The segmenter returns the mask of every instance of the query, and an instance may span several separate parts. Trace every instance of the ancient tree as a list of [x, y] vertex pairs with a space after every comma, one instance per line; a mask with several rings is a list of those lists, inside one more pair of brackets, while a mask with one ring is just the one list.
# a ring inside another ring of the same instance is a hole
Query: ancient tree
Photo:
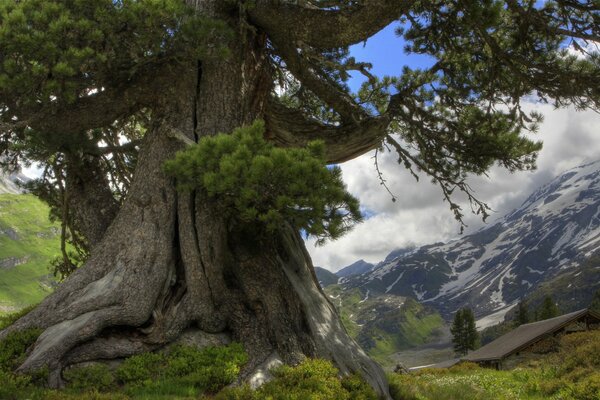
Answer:
[[[523, 112], [521, 98], [530, 95], [559, 106], [598, 107], [600, 74], [594, 45], [599, 39], [597, 1], [535, 1], [389, 0], [253, 0], [60, 0], [1, 0], [0, 5], [0, 150], [5, 168], [29, 161], [43, 162], [44, 175], [31, 189], [51, 204], [54, 215], [62, 221], [63, 257], [56, 264], [65, 275], [82, 263], [41, 305], [1, 333], [0, 337], [32, 327], [44, 330], [18, 370], [29, 371], [48, 366], [51, 385], [60, 386], [63, 367], [88, 360], [111, 359], [160, 348], [177, 338], [185, 329], [227, 334], [244, 344], [251, 358], [243, 374], [248, 379], [270, 358], [292, 364], [309, 355], [331, 359], [343, 373], [359, 372], [384, 396], [388, 387], [380, 368], [348, 337], [334, 309], [319, 288], [299, 230], [292, 220], [268, 226], [222, 212], [218, 198], [201, 189], [177, 191], [177, 176], [165, 174], [164, 162], [203, 138], [264, 120], [263, 138], [277, 148], [302, 148], [318, 138], [326, 164], [341, 163], [372, 150], [395, 152], [402, 167], [427, 173], [439, 186], [458, 219], [463, 213], [450, 197], [455, 190], [467, 192], [475, 211], [486, 215], [486, 205], [473, 196], [464, 180], [468, 174], [483, 174], [496, 162], [511, 170], [533, 169], [540, 144], [524, 137], [523, 132], [534, 129], [542, 116]], [[369, 65], [350, 56], [348, 47], [366, 40], [394, 21], [400, 21], [398, 32], [409, 43], [406, 51], [430, 55], [435, 61], [429, 69], [413, 69], [399, 65], [397, 77], [374, 77]], [[346, 84], [350, 73], [364, 74], [366, 82], [358, 93], [352, 93]]]

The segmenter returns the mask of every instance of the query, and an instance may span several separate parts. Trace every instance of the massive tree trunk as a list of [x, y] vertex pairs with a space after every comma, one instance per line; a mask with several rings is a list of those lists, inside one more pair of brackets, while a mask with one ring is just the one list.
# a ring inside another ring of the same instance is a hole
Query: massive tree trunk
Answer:
[[0, 334], [0, 339], [13, 331], [36, 327], [44, 330], [21, 366], [21, 372], [49, 366], [51, 386], [61, 386], [61, 369], [71, 364], [92, 360], [117, 358], [160, 348], [177, 339], [185, 329], [193, 328], [210, 334], [223, 333], [244, 344], [251, 360], [242, 372], [243, 379], [258, 382], [271, 362], [297, 363], [306, 356], [331, 359], [343, 374], [358, 372], [384, 397], [389, 397], [386, 380], [381, 368], [371, 360], [347, 334], [334, 308], [319, 287], [310, 259], [299, 233], [286, 225], [267, 238], [254, 237], [219, 214], [211, 201], [201, 193], [177, 193], [174, 181], [163, 174], [161, 166], [190, 140], [197, 141], [199, 137], [224, 132], [263, 116], [267, 97], [271, 88], [271, 75], [266, 62], [264, 38], [251, 32], [241, 33], [236, 25], [239, 35], [228, 59], [207, 61], [173, 70], [171, 84], [164, 88], [164, 95], [153, 111], [153, 122], [140, 151], [138, 165], [126, 200], [102, 239], [93, 249], [89, 260], [34, 310]]

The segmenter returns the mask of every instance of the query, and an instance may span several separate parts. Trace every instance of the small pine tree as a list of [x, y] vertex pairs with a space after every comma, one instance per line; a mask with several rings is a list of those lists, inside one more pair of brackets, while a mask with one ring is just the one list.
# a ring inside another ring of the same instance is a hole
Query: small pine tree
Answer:
[[464, 355], [463, 350], [464, 346], [463, 345], [463, 332], [464, 322], [462, 309], [459, 309], [455, 314], [454, 320], [450, 330], [453, 337], [452, 339], [454, 346], [454, 350], [457, 355]]
[[556, 304], [551, 296], [547, 295], [544, 299], [542, 304], [539, 309], [538, 316], [539, 320], [545, 320], [551, 318], [557, 317], [559, 314], [559, 310]]
[[595, 293], [589, 306], [589, 309], [596, 312], [600, 313], [600, 289], [598, 289]]
[[530, 322], [529, 312], [527, 304], [525, 301], [520, 301], [518, 305], [517, 314], [516, 312], [515, 321], [515, 326], [519, 326]]
[[454, 350], [458, 356], [463, 356], [467, 354], [469, 350], [475, 350], [479, 345], [479, 335], [476, 329], [475, 319], [472, 310], [468, 308], [464, 308], [457, 311], [451, 328], [451, 332], [453, 336]]
[[473, 313], [471, 309], [465, 308], [463, 312], [464, 313], [465, 329], [465, 339], [467, 352], [470, 350], [476, 350], [479, 346], [479, 333], [477, 332], [475, 318]]

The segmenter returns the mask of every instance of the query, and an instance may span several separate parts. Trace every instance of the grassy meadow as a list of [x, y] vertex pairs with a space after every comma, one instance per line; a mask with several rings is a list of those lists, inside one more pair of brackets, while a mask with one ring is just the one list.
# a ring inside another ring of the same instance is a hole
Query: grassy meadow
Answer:
[[[55, 282], [49, 270], [50, 261], [59, 254], [60, 249], [59, 238], [59, 226], [55, 223], [50, 222], [48, 216], [49, 211], [47, 206], [35, 197], [31, 195], [25, 195], [1, 194], [0, 199], [0, 265], [0, 313], [19, 309], [39, 302], [50, 293]], [[15, 261], [18, 265], [12, 267], [5, 263]]]

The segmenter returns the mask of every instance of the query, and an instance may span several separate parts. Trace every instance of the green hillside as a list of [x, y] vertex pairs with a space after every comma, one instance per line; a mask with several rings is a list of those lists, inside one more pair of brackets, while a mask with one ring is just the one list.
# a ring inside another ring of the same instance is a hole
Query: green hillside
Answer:
[[424, 306], [411, 298], [391, 295], [368, 296], [361, 293], [359, 289], [353, 289], [349, 291], [343, 291], [339, 285], [331, 285], [324, 289], [340, 313], [343, 322], [350, 335], [373, 357], [384, 364], [388, 362], [387, 357], [401, 350], [412, 348], [433, 341], [439, 336], [444, 325], [444, 321], [436, 311]]
[[41, 301], [51, 290], [55, 282], [48, 269], [49, 261], [59, 253], [59, 227], [48, 220], [48, 207], [32, 195], [0, 194], [0, 313], [20, 308]]

